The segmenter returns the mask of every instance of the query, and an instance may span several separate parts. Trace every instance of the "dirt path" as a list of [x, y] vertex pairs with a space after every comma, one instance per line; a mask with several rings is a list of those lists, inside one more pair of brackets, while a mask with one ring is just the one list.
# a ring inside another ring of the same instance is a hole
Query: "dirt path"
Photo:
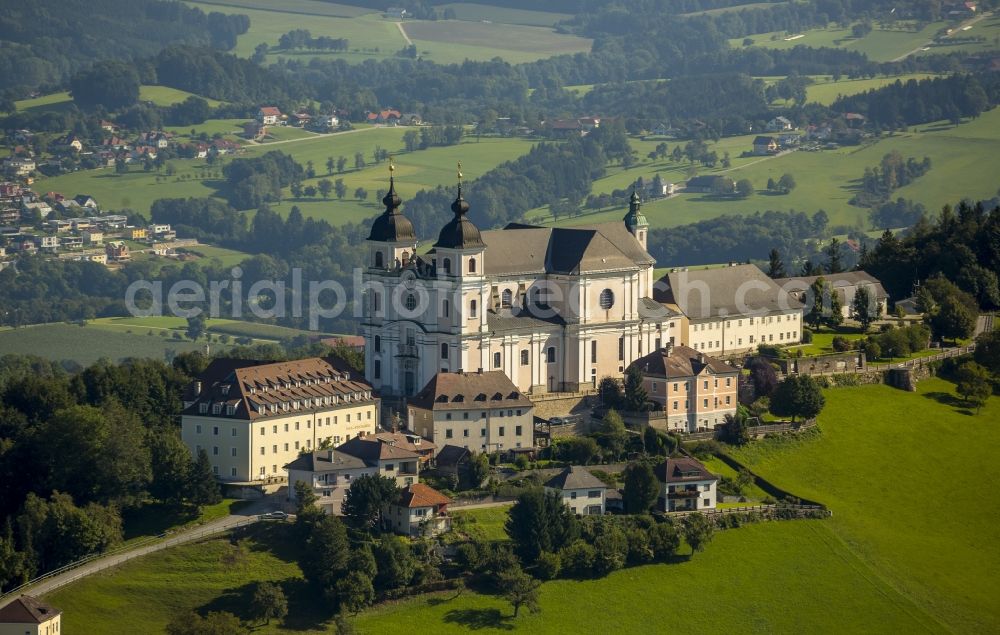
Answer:
[[[957, 25], [949, 36], [964, 33], [963, 28], [967, 26], [971, 26], [984, 19], [992, 15], [992, 13], [988, 12], [968, 20], [962, 22], [961, 24]], [[924, 48], [933, 44], [935, 40], [929, 40], [912, 50], [890, 61], [899, 62], [906, 58], [919, 52]]]
[[365, 128], [359, 128], [343, 131], [328, 133], [314, 133], [310, 136], [296, 139], [289, 139], [263, 143], [251, 141], [245, 145], [252, 146], [269, 147], [284, 144], [297, 143], [315, 140], [321, 138], [326, 138], [355, 133], [359, 133], [379, 129], [376, 126]]
[[404, 29], [403, 22], [397, 22], [396, 25], [401, 35], [409, 46], [413, 45], [412, 41], [407, 34]]

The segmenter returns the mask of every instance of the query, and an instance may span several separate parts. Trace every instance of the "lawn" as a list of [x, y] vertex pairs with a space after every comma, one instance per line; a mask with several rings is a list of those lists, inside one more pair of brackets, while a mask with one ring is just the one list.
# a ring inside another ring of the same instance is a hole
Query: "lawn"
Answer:
[[[734, 480], [737, 476], [737, 471], [717, 457], [712, 456], [704, 459], [699, 459], [712, 474], [722, 477], [726, 477]], [[757, 484], [752, 484], [745, 489], [744, 494], [749, 503], [759, 503], [769, 496]], [[739, 506], [744, 505], [747, 503], [735, 503], [734, 506]]]
[[[137, 328], [132, 334], [89, 325], [84, 327], [68, 324], [56, 323], [0, 330], [0, 350], [4, 353], [31, 354], [58, 361], [70, 360], [82, 365], [88, 365], [103, 357], [116, 361], [131, 357], [144, 357], [160, 359], [171, 358], [177, 353], [204, 349], [204, 341], [177, 340], [161, 337], [154, 331], [154, 335], [147, 335], [145, 329], [141, 331]], [[215, 348], [221, 344], [212, 344]]]
[[[277, 325], [221, 318], [210, 318], [206, 320], [207, 332], [218, 335], [225, 334], [235, 337], [250, 337], [260, 342], [274, 342], [302, 335], [312, 336], [329, 335]], [[183, 334], [187, 328], [186, 318], [165, 315], [163, 316], [137, 317], [129, 316], [123, 317], [101, 318], [89, 321], [87, 328], [98, 329], [123, 333], [130, 333], [144, 334], [151, 330], [158, 335], [160, 331], [179, 332]]]
[[528, 62], [555, 55], [589, 52], [593, 40], [575, 36], [557, 33], [552, 28], [496, 23], [473, 22], [458, 20], [438, 20], [405, 22], [404, 28], [408, 36], [414, 41], [421, 55], [439, 63], [459, 63], [465, 59], [480, 60], [491, 59], [498, 56], [511, 63]]
[[930, 73], [912, 73], [895, 76], [883, 76], [865, 79], [842, 79], [834, 82], [829, 76], [809, 85], [806, 90], [808, 101], [828, 105], [832, 104], [838, 97], [852, 95], [883, 87], [897, 81], [906, 82], [911, 79], [919, 80], [938, 76]]
[[1000, 510], [989, 502], [993, 484], [1000, 476], [993, 449], [1000, 443], [1000, 401], [994, 396], [980, 414], [972, 415], [954, 396], [954, 385], [937, 378], [920, 381], [917, 393], [905, 393], [883, 385], [826, 390], [827, 405], [819, 420], [821, 433], [804, 442], [762, 442], [732, 453], [761, 476], [799, 495], [826, 503], [834, 513], [828, 524], [838, 543], [846, 546], [882, 577], [951, 631], [973, 633], [997, 632], [1000, 627], [1000, 580], [995, 573], [1000, 567]]
[[[194, 94], [182, 90], [156, 85], [142, 85], [140, 89], [140, 101], [150, 101], [159, 106], [167, 106], [183, 101]], [[29, 99], [14, 102], [18, 111], [33, 110], [61, 110], [69, 108], [72, 103], [72, 98], [68, 92], [64, 91]], [[215, 107], [224, 102], [204, 97], [211, 107]]]
[[[822, 208], [829, 214], [831, 227], [840, 226], [869, 229], [868, 210], [847, 204], [853, 195], [852, 182], [860, 178], [865, 167], [878, 165], [885, 154], [897, 149], [904, 157], [931, 157], [932, 167], [928, 173], [892, 194], [892, 198], [902, 197], [921, 202], [932, 212], [966, 197], [977, 199], [991, 198], [996, 192], [996, 176], [990, 158], [1000, 153], [1000, 109], [995, 108], [976, 119], [958, 125], [932, 124], [921, 126], [862, 145], [815, 152], [799, 151], [777, 157], [737, 158], [739, 153], [749, 148], [750, 136], [725, 138], [712, 147], [720, 156], [728, 149], [733, 161], [732, 169], [700, 169], [698, 174], [724, 174], [736, 180], [747, 177], [758, 190], [746, 200], [719, 199], [705, 194], [682, 194], [644, 204], [643, 210], [652, 227], [672, 227], [727, 214], [748, 214], [765, 210], [800, 211], [811, 214]], [[642, 162], [630, 169], [611, 168], [608, 175], [594, 183], [591, 191], [598, 193], [626, 187], [638, 177], [650, 179], [658, 172], [666, 182], [686, 180], [687, 162], [651, 161], [645, 158], [647, 142], [633, 142]], [[621, 207], [559, 220], [561, 225], [586, 224], [620, 220], [626, 209]], [[762, 191], [769, 177], [777, 180], [786, 171], [795, 177], [798, 187], [789, 194], [776, 196]], [[526, 217], [535, 221], [553, 223], [545, 208], [528, 211]], [[676, 143], [667, 142], [671, 149]]]
[[204, 258], [208, 262], [217, 259], [221, 262], [223, 266], [230, 267], [237, 265], [246, 259], [253, 256], [249, 253], [221, 247], [208, 245], [199, 245], [196, 247], [184, 247], [184, 251], [198, 255]]
[[464, 511], [457, 507], [451, 509], [457, 531], [471, 539], [494, 541], [507, 541], [508, 537], [505, 528], [505, 524], [508, 518], [509, 506], [472, 509]]
[[832, 342], [834, 337], [840, 336], [851, 342], [865, 338], [866, 335], [856, 332], [814, 332], [812, 343], [791, 347], [788, 350], [794, 353], [801, 350], [803, 355], [821, 355], [835, 353]]
[[[840, 28], [833, 26], [827, 28], [811, 29], [795, 35], [801, 36], [794, 39], [783, 31], [758, 34], [751, 36], [755, 46], [778, 49], [790, 49], [796, 46], [821, 47], [834, 47], [864, 53], [874, 61], [882, 62], [891, 61], [916, 49], [933, 39], [936, 33], [946, 25], [943, 21], [928, 24], [918, 31], [912, 23], [901, 22], [900, 28], [888, 29], [876, 28], [862, 38], [854, 38], [850, 28]], [[737, 38], [729, 41], [733, 47], [741, 47], [744, 38]]]

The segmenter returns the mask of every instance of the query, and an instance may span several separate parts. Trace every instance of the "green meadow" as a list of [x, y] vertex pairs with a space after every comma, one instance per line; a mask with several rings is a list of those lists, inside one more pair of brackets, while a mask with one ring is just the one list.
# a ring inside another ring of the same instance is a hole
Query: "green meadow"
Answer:
[[[911, 23], [900, 23], [899, 28], [887, 29], [876, 27], [868, 34], [860, 38], [854, 37], [850, 28], [839, 28], [833, 25], [827, 28], [807, 30], [801, 33], [791, 34], [782, 31], [752, 35], [753, 46], [777, 49], [790, 49], [797, 46], [841, 48], [866, 54], [872, 60], [882, 62], [891, 61], [912, 51], [932, 40], [937, 32], [947, 25], [943, 21], [929, 24], [918, 30]], [[731, 47], [741, 47], [744, 37], [730, 40]]]
[[[252, 19], [249, 32], [239, 37], [234, 53], [248, 57], [263, 42], [273, 49], [268, 54], [268, 62], [283, 59], [343, 59], [353, 62], [391, 57], [408, 44], [396, 21], [371, 12], [344, 17], [344, 12], [319, 7], [322, 3], [298, 0], [291, 6], [281, 5], [280, 9], [256, 0], [245, 1], [235, 0], [219, 4], [194, 2], [186, 3], [204, 10], [246, 14]], [[476, 6], [464, 11], [465, 18], [451, 21], [403, 21], [403, 30], [416, 46], [421, 57], [440, 63], [460, 63], [466, 59], [484, 61], [500, 57], [512, 63], [528, 62], [558, 54], [590, 51], [591, 40], [571, 35], [560, 34], [547, 26], [553, 15], [541, 12], [505, 10], [503, 18], [491, 22], [486, 18], [471, 21], [473, 13], [484, 10]], [[276, 50], [280, 36], [294, 29], [308, 29], [314, 34], [349, 39], [349, 50], [342, 52], [303, 50]], [[534, 26], [541, 21], [545, 26]]]
[[[190, 96], [201, 96], [185, 91], [160, 85], [142, 85], [140, 89], [140, 101], [149, 101], [159, 106], [169, 106], [173, 104], [182, 102]], [[16, 101], [15, 104], [18, 111], [34, 110], [38, 111], [49, 110], [61, 110], [69, 108], [72, 104], [72, 98], [69, 92], [63, 91], [29, 99]], [[223, 102], [202, 96], [212, 107], [216, 107]]]
[[989, 502], [990, 489], [1000, 476], [993, 449], [1000, 443], [1000, 399], [993, 397], [979, 415], [971, 413], [955, 395], [953, 384], [937, 378], [920, 381], [916, 393], [905, 393], [883, 385], [825, 390], [827, 405], [819, 419], [821, 433], [798, 442], [776, 441], [753, 444], [732, 453], [762, 477], [801, 496], [823, 501], [834, 513], [827, 523], [837, 542], [845, 546], [889, 584], [953, 632], [984, 633], [1000, 630], [1000, 580], [995, 573], [1000, 567], [1000, 510]]
[[[992, 159], [1000, 150], [1000, 109], [995, 109], [977, 118], [955, 126], [943, 123], [920, 126], [859, 145], [812, 152], [802, 150], [776, 157], [737, 158], [738, 153], [750, 149], [752, 136], [723, 138], [712, 148], [721, 156], [728, 148], [734, 165], [730, 170], [698, 168], [698, 175], [714, 174], [725, 175], [737, 180], [747, 177], [757, 192], [746, 199], [722, 199], [706, 194], [684, 193], [644, 204], [643, 210], [652, 227], [671, 227], [691, 223], [725, 214], [750, 214], [765, 210], [815, 212], [821, 209], [829, 214], [831, 226], [843, 226], [869, 230], [868, 209], [848, 205], [856, 183], [866, 167], [877, 166], [885, 154], [897, 149], [904, 157], [930, 157], [933, 165], [929, 172], [912, 183], [893, 191], [892, 198], [904, 197], [924, 204], [932, 213], [965, 197], [979, 200], [996, 194], [997, 181]], [[626, 187], [640, 176], [648, 180], [658, 172], [666, 182], [681, 182], [687, 179], [688, 163], [646, 159], [644, 142], [632, 142], [642, 162], [628, 170], [612, 167], [607, 176], [594, 182], [592, 192], [598, 193]], [[559, 220], [561, 226], [620, 220], [625, 211], [623, 207]], [[785, 173], [793, 174], [797, 188], [787, 195], [774, 195], [764, 191], [768, 178], [778, 179]], [[546, 207], [527, 212], [526, 217], [537, 222], [553, 223]]]
[[899, 81], [904, 83], [912, 79], [919, 80], [935, 77], [938, 75], [926, 73], [911, 73], [895, 76], [880, 76], [875, 78], [857, 79], [842, 79], [834, 82], [829, 76], [818, 78], [816, 82], [806, 88], [808, 102], [814, 102], [829, 106], [841, 96], [848, 96], [884, 87]]
[[573, 16], [569, 14], [530, 10], [507, 8], [472, 2], [458, 2], [449, 4], [438, 5], [437, 8], [441, 10], [452, 9], [455, 13], [457, 19], [471, 21], [484, 21], [509, 24], [535, 26], [551, 26], [560, 21], [571, 19]]

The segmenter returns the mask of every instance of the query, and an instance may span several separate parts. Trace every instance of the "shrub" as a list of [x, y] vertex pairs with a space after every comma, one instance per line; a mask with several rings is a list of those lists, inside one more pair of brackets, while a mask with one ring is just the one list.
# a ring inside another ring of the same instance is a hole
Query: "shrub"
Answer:
[[835, 336], [832, 341], [832, 346], [835, 351], [840, 352], [845, 352], [851, 349], [851, 345], [849, 341], [845, 338], [841, 336]]
[[592, 574], [595, 555], [594, 547], [582, 540], [577, 540], [561, 551], [560, 555], [563, 571], [570, 576], [579, 577], [587, 577]]
[[871, 339], [866, 342], [864, 348], [865, 357], [868, 362], [873, 362], [880, 358], [882, 353], [880, 345], [874, 340]]
[[549, 552], [542, 552], [535, 561], [535, 576], [542, 580], [551, 580], [556, 578], [559, 574], [561, 570], [561, 559], [558, 554]]
[[802, 331], [801, 342], [807, 344], [812, 343], [813, 339], [813, 333], [811, 329], [807, 328], [803, 328]]

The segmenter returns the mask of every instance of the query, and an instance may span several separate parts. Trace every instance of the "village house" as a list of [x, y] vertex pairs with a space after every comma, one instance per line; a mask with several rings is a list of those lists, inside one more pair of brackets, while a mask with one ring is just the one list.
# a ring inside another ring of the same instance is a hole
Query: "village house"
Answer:
[[224, 482], [265, 490], [286, 480], [285, 466], [301, 453], [315, 450], [323, 443], [335, 445], [358, 436], [375, 432], [380, 406], [371, 386], [339, 359], [331, 357], [272, 363], [221, 358], [213, 360], [206, 369], [187, 389], [181, 419], [181, 437], [194, 455], [205, 449], [217, 477]]
[[107, 131], [105, 132], [113, 133], [117, 132], [118, 128], [117, 124], [113, 123], [113, 122], [101, 119], [100, 124], [102, 130]]
[[724, 423], [726, 415], [735, 415], [738, 405], [738, 386], [739, 368], [733, 366], [683, 345], [668, 345], [635, 361], [632, 365], [641, 372], [648, 399], [665, 413], [668, 431], [691, 432], [710, 430]]
[[59, 635], [61, 628], [61, 610], [31, 596], [21, 595], [0, 609], [0, 635]]
[[366, 115], [366, 122], [373, 124], [380, 124], [395, 125], [401, 117], [400, 111], [393, 109], [387, 109], [377, 112], [368, 112]]
[[756, 136], [753, 142], [753, 155], [764, 156], [776, 153], [779, 147], [777, 140], [771, 136]]
[[385, 523], [395, 533], [411, 537], [432, 536], [448, 531], [451, 527], [451, 519], [446, 508], [453, 501], [442, 493], [423, 483], [415, 483], [404, 488], [395, 502], [389, 505], [384, 518]]
[[792, 130], [794, 129], [794, 124], [790, 120], [783, 116], [778, 116], [766, 123], [768, 132], [780, 132]]
[[152, 224], [148, 226], [147, 236], [151, 239], [166, 241], [171, 241], [176, 239], [176, 231], [171, 229], [170, 224]]
[[312, 115], [306, 112], [299, 112], [294, 114], [290, 117], [290, 121], [294, 127], [304, 127], [309, 124], [313, 120]]
[[57, 250], [60, 244], [59, 237], [54, 235], [44, 235], [39, 238], [38, 246], [41, 250], [46, 251], [53, 252]]
[[259, 123], [263, 125], [277, 125], [282, 117], [281, 111], [276, 107], [264, 106], [266, 107], [260, 107], [257, 113], [256, 118]]
[[76, 236], [64, 236], [60, 238], [60, 247], [63, 249], [81, 249], [83, 246], [83, 238]]
[[324, 115], [318, 118], [323, 125], [327, 128], [337, 128], [340, 124], [340, 118], [335, 114], [327, 114], [329, 115]]
[[727, 356], [754, 350], [761, 343], [787, 345], [801, 342], [803, 304], [783, 289], [754, 265], [733, 263], [728, 266], [702, 269], [672, 269], [657, 282], [655, 299], [682, 316], [681, 327], [668, 341], [689, 347], [699, 352]]
[[889, 296], [880, 281], [866, 272], [862, 271], [853, 271], [834, 274], [826, 274], [819, 276], [801, 276], [778, 279], [774, 281], [793, 297], [800, 301], [805, 302], [811, 285], [819, 278], [823, 278], [838, 295], [841, 306], [842, 316], [847, 319], [853, 319], [855, 315], [853, 304], [857, 291], [863, 287], [868, 289], [877, 307], [877, 315], [884, 318], [888, 313]]
[[44, 201], [35, 201], [31, 202], [25, 202], [21, 204], [22, 210], [26, 213], [30, 213], [37, 212], [42, 219], [46, 219], [53, 211], [52, 207]]
[[709, 472], [705, 466], [694, 458], [686, 457], [669, 458], [654, 468], [654, 472], [661, 484], [658, 506], [659, 510], [667, 512], [706, 510], [716, 510], [718, 478]]
[[85, 194], [77, 194], [73, 199], [80, 207], [87, 208], [88, 211], [97, 210], [99, 206], [95, 198]]
[[110, 241], [105, 245], [105, 249], [108, 262], [115, 263], [122, 263], [131, 261], [130, 251], [128, 245], [123, 241]]
[[557, 493], [574, 514], [583, 515], [603, 515], [605, 511], [605, 504], [607, 485], [590, 473], [584, 466], [571, 466], [564, 469], [558, 474], [544, 483], [545, 491]]
[[460, 373], [438, 372], [423, 390], [407, 402], [409, 430], [433, 442], [438, 447], [457, 445], [478, 452], [505, 451], [514, 448], [533, 447], [533, 403], [500, 371], [487, 371], [480, 373]]
[[405, 113], [401, 114], [399, 122], [400, 125], [411, 126], [417, 126], [422, 124], [423, 122], [421, 115], [418, 113], [414, 113]]
[[16, 177], [23, 177], [29, 175], [37, 169], [35, 160], [30, 157], [20, 157], [16, 156], [10, 158], [5, 161], [5, 170], [10, 174]]

